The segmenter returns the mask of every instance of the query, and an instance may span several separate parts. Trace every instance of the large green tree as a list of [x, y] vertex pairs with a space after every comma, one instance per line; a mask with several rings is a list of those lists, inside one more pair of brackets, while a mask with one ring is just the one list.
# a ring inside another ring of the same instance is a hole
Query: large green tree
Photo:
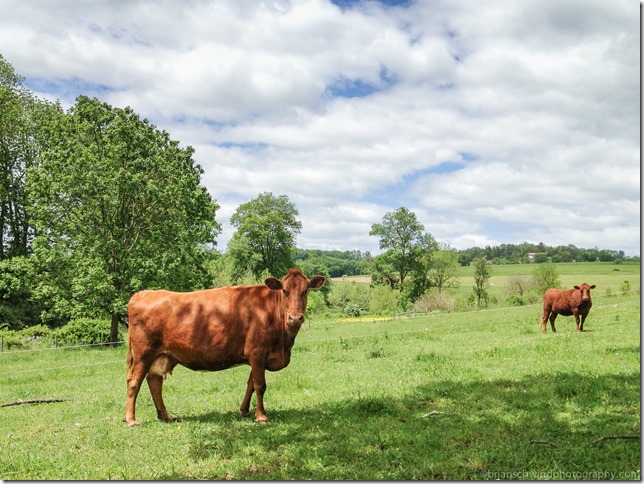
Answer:
[[228, 250], [233, 257], [240, 273], [249, 268], [258, 276], [265, 271], [273, 277], [282, 277], [293, 264], [292, 252], [295, 247], [296, 237], [301, 231], [302, 225], [298, 219], [299, 213], [295, 206], [286, 195], [274, 196], [270, 191], [261, 194], [256, 198], [239, 206], [235, 213], [231, 217], [230, 222], [237, 229], [228, 246]]
[[437, 288], [439, 295], [446, 289], [458, 287], [458, 263], [457, 254], [455, 250], [445, 246], [439, 250], [431, 252], [427, 255], [426, 263], [428, 268], [428, 277], [431, 286]]
[[36, 153], [35, 136], [37, 132], [38, 109], [42, 101], [38, 101], [22, 83], [24, 79], [16, 74], [10, 64], [0, 54], [0, 260], [17, 256], [28, 255], [32, 232], [28, 217], [28, 200], [25, 188], [25, 171], [33, 163]]
[[193, 148], [179, 148], [179, 143], [128, 108], [120, 109], [81, 95], [67, 114], [61, 111], [51, 112], [42, 130], [41, 151], [37, 164], [28, 171], [28, 187], [32, 202], [32, 217], [38, 233], [34, 245], [38, 263], [46, 276], [41, 279], [37, 293], [50, 305], [46, 317], [62, 320], [108, 312], [112, 317], [111, 342], [118, 338], [118, 323], [124, 315], [126, 303], [133, 292], [145, 288], [193, 289], [207, 284], [204, 262], [205, 245], [213, 243], [221, 228], [214, 218], [218, 205], [200, 183], [203, 169], [192, 160]]
[[419, 222], [415, 213], [404, 207], [400, 207], [394, 211], [385, 214], [381, 223], [373, 224], [369, 236], [379, 236], [379, 247], [386, 251], [376, 258], [374, 265], [374, 282], [386, 282], [393, 288], [400, 288], [402, 296], [412, 303], [425, 293], [429, 287], [428, 268], [426, 261], [427, 255], [437, 249], [438, 245], [432, 236], [424, 231], [424, 226]]

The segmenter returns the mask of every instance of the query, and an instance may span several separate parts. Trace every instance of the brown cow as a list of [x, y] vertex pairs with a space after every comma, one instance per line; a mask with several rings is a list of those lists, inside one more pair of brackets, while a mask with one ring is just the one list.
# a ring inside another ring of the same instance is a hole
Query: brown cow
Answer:
[[555, 325], [555, 320], [558, 314], [565, 316], [575, 315], [576, 327], [577, 332], [583, 331], [583, 326], [587, 316], [592, 306], [592, 301], [590, 291], [597, 286], [584, 283], [580, 286], [576, 286], [572, 289], [566, 290], [560, 290], [552, 288], [546, 290], [544, 296], [543, 311], [541, 321], [541, 329], [544, 334], [546, 333], [546, 323], [549, 317], [551, 327], [553, 332], [556, 332]]
[[125, 422], [130, 426], [138, 425], [135, 416], [135, 405], [142, 381], [146, 378], [159, 418], [164, 421], [171, 421], [162, 398], [162, 384], [167, 376], [178, 363], [192, 370], [218, 371], [242, 364], [251, 366], [246, 392], [240, 408], [242, 416], [248, 415], [253, 391], [257, 396], [255, 421], [261, 423], [268, 421], [263, 404], [263, 396], [266, 388], [265, 370], [276, 371], [283, 369], [289, 364], [295, 338], [304, 321], [308, 290], [323, 287], [326, 277], [316, 276], [309, 280], [297, 269], [290, 269], [282, 281], [271, 277], [266, 279], [264, 285], [227, 287], [184, 293], [156, 290], [142, 291], [133, 295], [128, 304], [128, 338], [127, 361], [129, 369], [127, 376], [127, 400]]

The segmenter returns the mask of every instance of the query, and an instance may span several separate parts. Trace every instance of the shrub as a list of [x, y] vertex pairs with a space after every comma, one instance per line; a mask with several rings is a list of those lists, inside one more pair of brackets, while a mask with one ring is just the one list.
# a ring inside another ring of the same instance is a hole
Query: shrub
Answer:
[[377, 285], [372, 288], [372, 297], [369, 305], [369, 309], [372, 314], [382, 315], [383, 314], [390, 314], [397, 310], [400, 291], [392, 289], [390, 286], [381, 285]]
[[49, 337], [51, 333], [51, 329], [43, 325], [36, 325], [20, 330], [14, 330], [4, 329], [0, 330], [0, 335], [2, 338], [2, 350], [24, 350], [29, 349], [35, 346], [49, 343]]
[[549, 263], [547, 264], [541, 264], [532, 271], [532, 278], [534, 286], [537, 288], [537, 292], [542, 295], [548, 288], [559, 288], [561, 284], [557, 270], [555, 265]]
[[516, 295], [512, 295], [506, 299], [507, 304], [511, 306], [522, 306], [526, 304], [525, 300], [520, 296]]
[[100, 319], [81, 318], [72, 321], [57, 330], [53, 331], [52, 336], [56, 345], [61, 346], [69, 346], [108, 343], [111, 326], [110, 320]]
[[2, 351], [26, 349], [25, 344], [21, 335], [19, 331], [10, 330], [6, 329], [2, 329], [0, 332], [0, 337], [2, 340]]
[[417, 310], [424, 311], [454, 310], [456, 305], [454, 300], [446, 295], [445, 293], [427, 293], [415, 303], [415, 307]]
[[357, 303], [350, 302], [349, 301], [344, 308], [344, 312], [346, 316], [353, 317], [358, 317], [362, 315], [362, 310], [360, 307]]

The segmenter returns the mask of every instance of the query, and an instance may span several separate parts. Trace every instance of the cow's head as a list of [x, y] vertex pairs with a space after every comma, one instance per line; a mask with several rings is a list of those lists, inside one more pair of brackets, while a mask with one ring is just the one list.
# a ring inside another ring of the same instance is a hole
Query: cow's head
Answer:
[[581, 291], [582, 300], [585, 301], [590, 299], [590, 290], [595, 288], [597, 286], [593, 285], [589, 285], [586, 283], [584, 283], [580, 286], [574, 286], [574, 288]]
[[319, 275], [314, 277], [310, 280], [297, 268], [291, 268], [286, 275], [281, 281], [272, 277], [266, 279], [265, 284], [272, 290], [282, 292], [281, 304], [282, 304], [281, 310], [285, 313], [287, 324], [294, 326], [300, 326], [304, 323], [308, 291], [311, 289], [317, 290], [323, 286], [326, 280], [324, 276]]

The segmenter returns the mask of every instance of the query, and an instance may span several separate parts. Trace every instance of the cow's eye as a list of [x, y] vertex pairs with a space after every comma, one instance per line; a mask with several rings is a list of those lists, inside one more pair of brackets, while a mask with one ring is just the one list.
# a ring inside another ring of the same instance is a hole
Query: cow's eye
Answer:
[[287, 297], [288, 297], [289, 293], [287, 290], [283, 290], [284, 295]]

